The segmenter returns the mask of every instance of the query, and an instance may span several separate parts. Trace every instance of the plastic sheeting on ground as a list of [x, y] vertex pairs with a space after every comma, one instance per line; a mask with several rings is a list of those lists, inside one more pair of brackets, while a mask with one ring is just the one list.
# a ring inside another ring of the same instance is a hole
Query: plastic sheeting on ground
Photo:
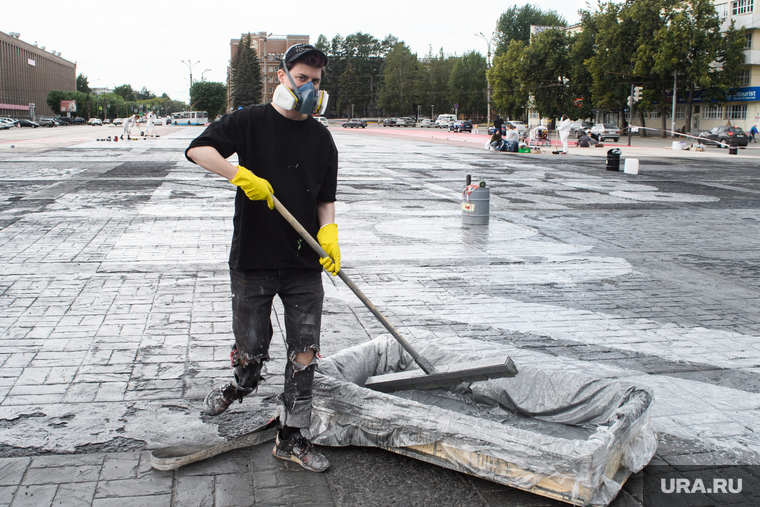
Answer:
[[[407, 391], [385, 394], [362, 387], [368, 377], [417, 367], [393, 338], [387, 335], [341, 352], [321, 361], [314, 385], [313, 413], [309, 431], [313, 443], [330, 446], [368, 446], [381, 447], [500, 483], [579, 505], [606, 505], [614, 498], [629, 475], [642, 469], [654, 454], [657, 444], [656, 436], [649, 423], [649, 408], [653, 400], [652, 392], [623, 381], [595, 378], [578, 372], [521, 363], [512, 355], [520, 373], [515, 377], [461, 385], [449, 390]], [[435, 365], [460, 363], [497, 355], [520, 354], [519, 349], [475, 340], [458, 339], [456, 343], [415, 342], [415, 348]]]

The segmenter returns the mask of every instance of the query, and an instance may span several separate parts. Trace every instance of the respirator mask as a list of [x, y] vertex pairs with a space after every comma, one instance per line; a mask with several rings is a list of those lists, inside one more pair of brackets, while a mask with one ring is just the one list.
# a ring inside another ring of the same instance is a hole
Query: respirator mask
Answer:
[[281, 84], [279, 84], [275, 90], [272, 100], [273, 104], [277, 105], [287, 110], [295, 110], [300, 113], [309, 115], [314, 114], [323, 115], [327, 108], [329, 98], [329, 94], [322, 90], [316, 91], [312, 82], [309, 82], [298, 88], [284, 63], [282, 68], [287, 76], [293, 88], [291, 89]]

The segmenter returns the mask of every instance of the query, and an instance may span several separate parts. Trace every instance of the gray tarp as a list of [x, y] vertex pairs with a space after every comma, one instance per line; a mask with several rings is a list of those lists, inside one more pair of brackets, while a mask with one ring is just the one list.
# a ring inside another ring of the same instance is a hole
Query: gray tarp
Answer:
[[[309, 431], [313, 443], [330, 446], [368, 446], [401, 448], [439, 442], [439, 448], [448, 448], [500, 459], [525, 472], [506, 477], [490, 475], [475, 463], [462, 459], [459, 451], [446, 458], [461, 470], [497, 482], [528, 490], [547, 477], [571, 485], [568, 501], [581, 505], [607, 505], [615, 496], [622, 485], [603, 475], [611, 460], [634, 473], [642, 469], [655, 453], [657, 440], [649, 422], [649, 409], [654, 397], [650, 391], [623, 381], [592, 377], [578, 372], [519, 363], [520, 349], [480, 341], [459, 339], [451, 343], [416, 342], [414, 347], [434, 364], [461, 363], [498, 355], [511, 355], [520, 373], [516, 377], [462, 385], [450, 390], [406, 391], [390, 394], [379, 393], [362, 387], [368, 377], [417, 367], [392, 337], [385, 335], [364, 344], [350, 348], [321, 361], [315, 380], [312, 420]], [[591, 489], [593, 498], [586, 493], [574, 493]]]

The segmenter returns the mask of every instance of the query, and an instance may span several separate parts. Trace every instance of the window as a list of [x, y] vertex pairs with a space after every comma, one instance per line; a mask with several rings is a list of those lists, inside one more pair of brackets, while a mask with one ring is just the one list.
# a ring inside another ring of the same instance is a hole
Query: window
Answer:
[[533, 119], [537, 119], [539, 118], [539, 114], [537, 110], [532, 110], [534, 109], [530, 110], [530, 118]]
[[659, 119], [660, 117], [659, 109], [657, 108], [652, 108], [654, 109], [647, 110], [646, 113], [646, 118], [649, 119]]
[[751, 49], [752, 47], [752, 33], [746, 33], [746, 37], [745, 48], [743, 49]]
[[715, 7], [720, 19], [722, 20], [728, 17], [729, 8], [729, 4], [727, 3], [722, 3], [724, 4], [716, 5]]
[[271, 87], [268, 88], [268, 93], [271, 94], [273, 93], [273, 88]]
[[732, 105], [726, 107], [726, 119], [746, 119], [747, 107], [746, 105]]
[[675, 119], [685, 119], [685, 106], [683, 105], [677, 105], [676, 108]]
[[723, 110], [722, 106], [705, 106], [703, 111], [703, 115], [702, 115], [704, 119], [723, 119]]
[[741, 86], [745, 86], [749, 85], [750, 79], [750, 70], [746, 69], [741, 71], [740, 70], [737, 84]]
[[732, 14], [737, 15], [749, 13], [753, 12], [753, 0], [738, 0], [733, 2], [732, 3]]

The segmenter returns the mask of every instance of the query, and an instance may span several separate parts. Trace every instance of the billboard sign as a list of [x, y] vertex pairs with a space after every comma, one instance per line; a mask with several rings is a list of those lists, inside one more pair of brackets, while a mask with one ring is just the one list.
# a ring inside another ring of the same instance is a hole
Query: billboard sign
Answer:
[[61, 101], [60, 102], [60, 112], [64, 113], [71, 112], [76, 112], [77, 110], [76, 104], [76, 100], [63, 100]]

